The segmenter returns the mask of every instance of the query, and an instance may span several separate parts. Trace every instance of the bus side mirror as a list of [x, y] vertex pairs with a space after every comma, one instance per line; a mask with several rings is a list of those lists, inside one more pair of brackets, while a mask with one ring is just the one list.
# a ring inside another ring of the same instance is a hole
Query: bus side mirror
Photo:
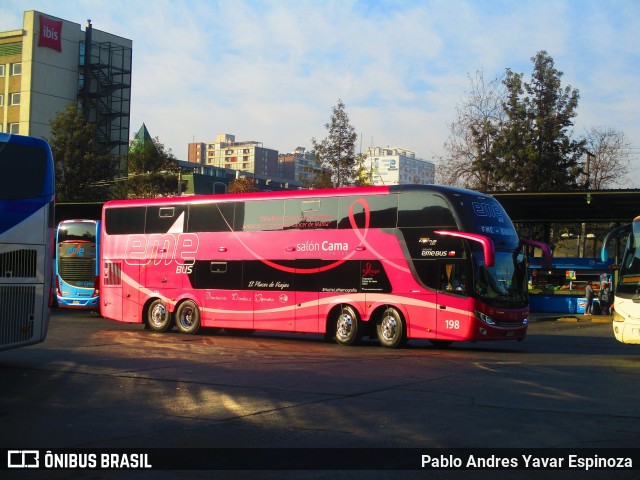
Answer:
[[490, 238], [484, 235], [473, 233], [458, 231], [440, 230], [433, 233], [445, 236], [450, 236], [464, 239], [480, 243], [483, 248], [485, 265], [492, 268], [495, 264], [495, 250], [493, 242]]
[[625, 234], [630, 232], [632, 224], [626, 224], [616, 228], [607, 233], [603, 241], [601, 252], [601, 258], [602, 262], [608, 262], [608, 252], [609, 242], [614, 238], [623, 236]]
[[551, 251], [549, 247], [546, 243], [538, 241], [527, 239], [519, 239], [522, 244], [530, 246], [541, 249], [543, 254], [544, 260], [544, 268], [551, 269], [552, 267], [552, 256]]

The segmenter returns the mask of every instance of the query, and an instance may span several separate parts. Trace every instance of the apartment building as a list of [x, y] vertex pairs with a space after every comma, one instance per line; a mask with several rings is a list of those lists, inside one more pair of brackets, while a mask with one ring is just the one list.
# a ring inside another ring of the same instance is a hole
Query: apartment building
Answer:
[[292, 153], [278, 154], [279, 170], [280, 176], [283, 178], [292, 179], [302, 184], [308, 184], [313, 180], [321, 168], [313, 151], [308, 151], [303, 147], [297, 147]]
[[278, 151], [264, 147], [262, 142], [254, 141], [236, 141], [235, 135], [227, 134], [218, 134], [213, 142], [207, 142], [189, 143], [188, 148], [188, 162], [234, 170], [240, 170], [266, 176], [278, 176]]

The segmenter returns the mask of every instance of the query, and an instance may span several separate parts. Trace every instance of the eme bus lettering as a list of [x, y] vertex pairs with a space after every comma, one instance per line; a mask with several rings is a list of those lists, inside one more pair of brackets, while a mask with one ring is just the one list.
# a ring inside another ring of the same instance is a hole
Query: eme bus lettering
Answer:
[[471, 202], [473, 211], [477, 216], [482, 217], [496, 218], [501, 224], [505, 222], [504, 216], [501, 209], [498, 205], [488, 203], [480, 202]]
[[176, 235], [172, 234], [152, 234], [148, 235], [138, 234], [133, 234], [128, 237], [125, 252], [125, 262], [129, 265], [167, 265], [176, 264], [176, 273], [190, 273], [195, 262], [195, 257], [199, 248], [199, 239], [196, 233], [181, 233]]

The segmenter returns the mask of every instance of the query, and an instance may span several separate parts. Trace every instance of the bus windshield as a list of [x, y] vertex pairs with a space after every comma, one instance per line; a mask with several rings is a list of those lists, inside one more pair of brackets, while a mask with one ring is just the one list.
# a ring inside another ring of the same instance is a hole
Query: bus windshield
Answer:
[[63, 226], [61, 225], [58, 231], [58, 243], [71, 242], [91, 242], [95, 243], [96, 239], [96, 229], [95, 222], [76, 222], [67, 224]]
[[508, 308], [521, 307], [527, 305], [527, 264], [525, 256], [519, 249], [513, 252], [497, 251], [495, 257], [495, 265], [491, 267], [486, 267], [481, 250], [473, 253], [476, 270], [474, 286], [475, 294], [490, 305], [497, 307]]
[[629, 294], [633, 295], [637, 294], [640, 287], [640, 249], [638, 243], [638, 238], [640, 238], [640, 221], [635, 220], [633, 223], [631, 232], [628, 237], [623, 260], [620, 267], [620, 277], [617, 287], [616, 294]]
[[2, 162], [2, 175], [0, 175], [0, 200], [14, 200], [40, 198], [45, 188], [48, 170], [48, 161], [47, 152], [40, 148], [21, 144], [7, 143], [2, 143], [0, 155]]

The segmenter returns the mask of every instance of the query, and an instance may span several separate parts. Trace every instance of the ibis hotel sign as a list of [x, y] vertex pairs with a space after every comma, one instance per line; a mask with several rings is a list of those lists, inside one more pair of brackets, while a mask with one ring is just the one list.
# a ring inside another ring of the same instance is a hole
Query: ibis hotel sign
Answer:
[[40, 30], [38, 44], [39, 47], [45, 47], [53, 49], [61, 53], [62, 25], [62, 20], [54, 20], [41, 15], [39, 16], [40, 26]]

